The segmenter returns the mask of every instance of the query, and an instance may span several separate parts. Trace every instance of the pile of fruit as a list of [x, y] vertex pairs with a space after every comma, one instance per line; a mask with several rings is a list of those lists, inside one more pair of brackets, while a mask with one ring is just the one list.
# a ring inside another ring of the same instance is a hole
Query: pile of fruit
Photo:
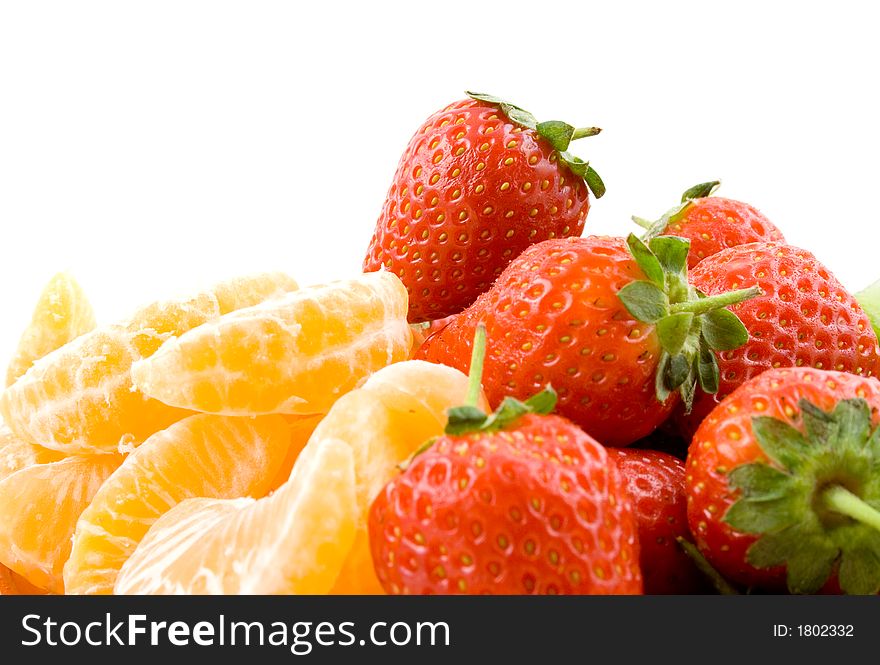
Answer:
[[810, 252], [788, 245], [779, 229], [751, 205], [713, 195], [717, 181], [691, 187], [671, 210], [626, 237], [582, 236], [592, 202], [606, 187], [591, 165], [569, 152], [570, 143], [600, 131], [546, 120], [490, 95], [472, 94], [432, 115], [414, 134], [398, 166], [358, 278], [303, 288], [283, 273], [242, 276], [175, 300], [150, 303], [118, 323], [98, 325], [85, 295], [69, 274], [48, 283], [9, 367], [0, 408], [0, 593], [590, 594], [787, 592], [876, 594], [880, 589], [880, 400], [880, 283], [854, 297]]

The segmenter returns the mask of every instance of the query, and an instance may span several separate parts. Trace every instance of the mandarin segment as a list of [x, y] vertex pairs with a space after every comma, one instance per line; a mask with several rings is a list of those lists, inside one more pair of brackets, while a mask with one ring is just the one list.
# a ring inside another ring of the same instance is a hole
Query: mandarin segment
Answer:
[[122, 455], [70, 456], [60, 461], [47, 464], [36, 464], [17, 471], [0, 482], [0, 562], [19, 574], [32, 584], [55, 593], [63, 593], [62, 568], [71, 551], [71, 539], [78, 518], [103, 483], [122, 462]]
[[25, 579], [5, 566], [0, 563], [0, 596], [7, 595], [45, 595], [47, 591], [31, 584]]
[[398, 278], [386, 271], [362, 276], [356, 279], [305, 288], [249, 308], [238, 310], [165, 343], [152, 357], [136, 364], [132, 370], [135, 385], [144, 393], [174, 407], [230, 415], [245, 415], [269, 413], [306, 414], [325, 413], [340, 396], [358, 386], [368, 375], [385, 366], [407, 358], [413, 336], [406, 321], [407, 293]]
[[80, 337], [36, 362], [28, 373], [5, 391], [0, 399], [3, 415], [12, 430], [22, 438], [68, 454], [96, 453], [118, 451], [120, 444], [140, 443], [154, 432], [186, 416], [188, 412], [167, 406], [132, 389], [130, 374], [131, 364], [140, 357], [129, 334], [122, 326], [111, 325], [103, 327]]
[[153, 435], [131, 454], [103, 485], [79, 518], [73, 540], [73, 548], [64, 570], [65, 592], [77, 594], [111, 594], [120, 569], [150, 527], [160, 516], [185, 499], [197, 497], [226, 498], [261, 497], [273, 488], [271, 482], [277, 475], [286, 458], [291, 440], [289, 427], [281, 416], [238, 418], [199, 414], [186, 418]]
[[270, 484], [273, 491], [286, 483], [289, 478], [296, 461], [317, 426], [323, 418], [322, 414], [307, 416], [284, 416], [290, 428], [290, 444], [285, 458], [274, 479]]
[[[446, 423], [448, 409], [463, 404], [467, 394], [468, 378], [458, 370], [421, 361], [407, 361], [390, 366], [371, 376], [361, 389], [342, 397], [319, 424], [296, 464], [305, 463], [317, 450], [325, 439], [339, 439], [349, 444], [354, 452], [358, 505], [356, 542], [350, 551], [333, 589], [334, 593], [381, 593], [381, 588], [373, 570], [367, 527], [367, 516], [370, 504], [381, 489], [397, 473], [397, 465], [405, 461], [427, 440], [442, 433]], [[479, 406], [486, 409], [487, 405], [481, 395]]]
[[295, 282], [284, 274], [268, 273], [223, 283], [211, 290], [183, 300], [154, 303], [137, 311], [126, 324], [105, 326], [81, 336], [37, 361], [28, 372], [0, 396], [0, 409], [6, 422], [17, 435], [34, 443], [70, 454], [118, 451], [121, 445], [132, 446], [140, 443], [153, 433], [188, 415], [188, 411], [171, 407], [134, 390], [131, 379], [131, 365], [151, 353], [166, 340], [223, 315], [233, 307], [247, 307], [295, 288]]
[[150, 356], [167, 340], [221, 316], [299, 289], [296, 281], [285, 273], [273, 272], [240, 277], [220, 282], [205, 291], [195, 293], [188, 298], [157, 301], [142, 307], [135, 312], [124, 325], [134, 336], [134, 344], [141, 356], [145, 358]]
[[62, 454], [25, 441], [11, 432], [8, 427], [0, 425], [0, 481], [19, 470], [37, 464], [45, 464], [61, 460], [64, 456]]
[[37, 302], [30, 323], [23, 333], [8, 368], [6, 378], [6, 386], [10, 385], [27, 372], [33, 362], [77, 337], [95, 328], [95, 317], [94, 312], [81, 287], [71, 275], [63, 272], [55, 275], [44, 288]]
[[179, 504], [155, 523], [120, 572], [115, 588], [116, 594], [321, 594], [329, 590], [354, 539], [357, 506], [354, 491], [354, 462], [351, 448], [345, 443], [331, 439], [323, 441], [305, 463], [297, 463], [288, 482], [270, 497], [259, 500], [243, 499], [191, 499]]

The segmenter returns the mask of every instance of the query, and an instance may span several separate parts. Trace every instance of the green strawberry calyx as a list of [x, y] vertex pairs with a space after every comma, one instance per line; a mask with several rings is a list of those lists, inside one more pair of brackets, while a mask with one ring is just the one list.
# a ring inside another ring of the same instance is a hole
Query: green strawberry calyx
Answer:
[[697, 385], [706, 393], [718, 392], [720, 375], [715, 352], [734, 350], [749, 340], [748, 331], [736, 315], [726, 308], [762, 294], [757, 286], [707, 297], [687, 282], [687, 259], [690, 243], [687, 239], [674, 236], [658, 236], [645, 242], [632, 233], [626, 241], [630, 252], [647, 279], [634, 281], [623, 287], [617, 295], [629, 313], [637, 320], [654, 325], [662, 350], [655, 379], [656, 397], [662, 403], [676, 390], [680, 393], [686, 409], [690, 411]]
[[816, 593], [836, 571], [841, 589], [848, 594], [876, 594], [880, 589], [880, 427], [873, 427], [871, 408], [865, 399], [856, 398], [840, 400], [832, 411], [826, 412], [805, 399], [799, 402], [801, 429], [779, 419], [764, 416], [752, 417], [752, 429], [758, 443], [768, 460], [743, 464], [728, 473], [729, 485], [740, 493], [738, 500], [728, 509], [723, 520], [737, 531], [761, 536], [747, 551], [747, 561], [758, 569], [785, 565], [789, 590], [793, 593]]
[[599, 174], [584, 160], [571, 154], [568, 150], [571, 141], [595, 135], [601, 132], [600, 128], [595, 127], [577, 128], [562, 121], [557, 120], [538, 122], [534, 115], [527, 111], [498, 97], [489, 94], [465, 91], [471, 99], [497, 105], [504, 114], [512, 121], [535, 132], [550, 143], [557, 152], [559, 159], [576, 175], [583, 179], [597, 200], [605, 194], [606, 188]]
[[709, 197], [717, 190], [721, 182], [716, 180], [697, 184], [688, 189], [682, 194], [679, 204], [670, 209], [654, 222], [637, 216], [632, 216], [631, 220], [646, 230], [642, 238], [645, 242], [664, 233], [671, 224], [681, 219], [688, 208], [693, 205], [695, 200]]
[[877, 281], [856, 294], [855, 298], [867, 315], [869, 319], [877, 337], [880, 338], [880, 280]]

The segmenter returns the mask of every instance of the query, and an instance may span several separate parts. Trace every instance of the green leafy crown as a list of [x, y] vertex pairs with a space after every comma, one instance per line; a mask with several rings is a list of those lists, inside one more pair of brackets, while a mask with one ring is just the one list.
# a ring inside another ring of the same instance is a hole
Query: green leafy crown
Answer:
[[605, 195], [605, 186], [599, 174], [584, 160], [567, 152], [571, 141], [599, 134], [601, 130], [595, 127], [576, 128], [562, 121], [553, 121], [538, 122], [533, 114], [498, 97], [488, 94], [466, 91], [468, 96], [476, 100], [498, 105], [501, 111], [512, 121], [536, 132], [550, 143], [557, 152], [560, 160], [574, 173], [585, 181], [589, 189], [597, 199]]
[[669, 225], [681, 219], [695, 200], [711, 196], [721, 184], [718, 180], [700, 183], [686, 190], [682, 195], [679, 203], [665, 213], [656, 221], [652, 221], [633, 215], [632, 220], [647, 231], [641, 237], [646, 241], [658, 236], [665, 232]]
[[663, 403], [673, 391], [679, 391], [688, 412], [691, 407], [697, 384], [707, 393], [716, 393], [719, 386], [719, 368], [714, 352], [736, 349], [748, 341], [748, 332], [737, 316], [726, 307], [759, 295], [762, 291], [755, 287], [707, 297], [689, 284], [687, 277], [687, 259], [690, 243], [687, 239], [674, 236], [656, 236], [646, 243], [631, 233], [627, 241], [630, 252], [647, 278], [629, 283], [618, 292], [618, 296], [630, 314], [637, 320], [654, 325], [662, 348], [656, 376], [656, 396]]
[[724, 516], [724, 521], [738, 531], [762, 536], [747, 550], [747, 562], [760, 569], [785, 565], [789, 590], [793, 593], [813, 593], [819, 591], [836, 569], [841, 590], [853, 594], [876, 594], [880, 589], [880, 428], [872, 428], [870, 407], [864, 399], [843, 399], [828, 413], [806, 400], [799, 401], [802, 431], [779, 419], [763, 416], [752, 418], [752, 429], [757, 442], [769, 461], [743, 464], [729, 472], [729, 484], [741, 494]]

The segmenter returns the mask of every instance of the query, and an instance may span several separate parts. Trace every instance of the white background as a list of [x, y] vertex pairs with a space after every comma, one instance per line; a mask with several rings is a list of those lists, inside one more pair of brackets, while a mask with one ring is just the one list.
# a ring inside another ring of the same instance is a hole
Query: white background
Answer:
[[551, 2], [316, 2], [31, 2], [0, 4], [0, 281], [3, 291], [0, 362], [11, 352], [43, 283], [57, 270], [70, 269], [88, 292], [102, 321], [112, 321], [142, 302], [242, 272], [283, 268], [305, 283], [345, 276], [357, 271], [400, 153], [420, 121], [470, 88], [502, 95], [544, 118], [602, 126], [603, 135], [576, 143], [575, 153], [591, 160], [608, 185], [608, 194], [591, 211], [586, 232], [626, 232], [630, 213], [654, 217], [676, 202], [679, 192], [697, 182], [718, 177], [725, 181], [721, 193], [756, 204], [780, 226], [791, 242], [815, 252], [853, 290], [880, 276], [877, 253], [880, 105], [876, 96], [880, 43], [868, 2]]

